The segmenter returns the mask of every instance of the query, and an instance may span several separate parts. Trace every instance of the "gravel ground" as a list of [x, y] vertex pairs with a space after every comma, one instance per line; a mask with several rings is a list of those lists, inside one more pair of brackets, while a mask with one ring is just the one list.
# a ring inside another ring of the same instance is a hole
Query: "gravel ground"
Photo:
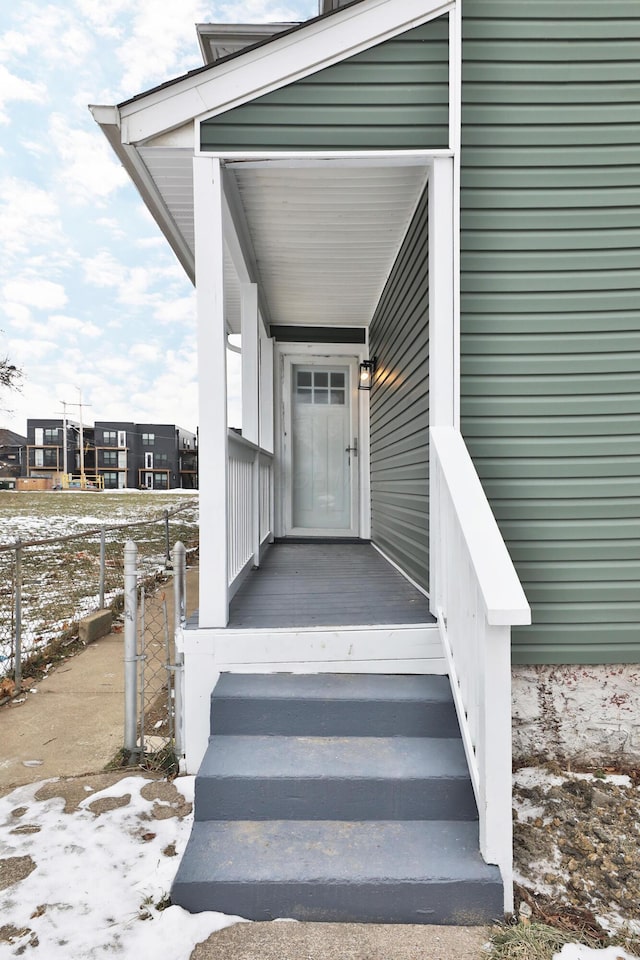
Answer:
[[514, 777], [514, 846], [516, 879], [522, 914], [553, 922], [570, 929], [583, 929], [602, 941], [608, 933], [630, 935], [636, 950], [640, 944], [640, 771], [612, 774], [604, 772], [588, 773], [566, 773], [555, 767], [543, 768], [520, 769]]

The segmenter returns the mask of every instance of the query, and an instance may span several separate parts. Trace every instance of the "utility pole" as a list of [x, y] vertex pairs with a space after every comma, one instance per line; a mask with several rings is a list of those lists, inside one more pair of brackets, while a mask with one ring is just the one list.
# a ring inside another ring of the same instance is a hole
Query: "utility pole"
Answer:
[[68, 475], [68, 455], [67, 432], [67, 420], [66, 409], [67, 405], [65, 401], [61, 401], [63, 409], [63, 473]]
[[80, 489], [86, 489], [86, 480], [84, 468], [84, 448], [83, 415], [83, 408], [87, 406], [91, 406], [91, 404], [83, 404], [82, 397], [82, 391], [78, 387], [79, 399], [79, 403], [72, 403], [61, 401], [63, 406], [64, 426], [64, 466], [65, 474], [67, 471], [67, 458], [66, 435], [66, 407], [77, 407], [79, 410], [79, 434], [80, 456]]
[[80, 450], [80, 486], [82, 490], [86, 490], [86, 483], [84, 469], [84, 445], [83, 422], [82, 409], [83, 411], [82, 396], [82, 392], [80, 388], [78, 388], [79, 396], [79, 402], [78, 404], [79, 410], [80, 432], [79, 430]]

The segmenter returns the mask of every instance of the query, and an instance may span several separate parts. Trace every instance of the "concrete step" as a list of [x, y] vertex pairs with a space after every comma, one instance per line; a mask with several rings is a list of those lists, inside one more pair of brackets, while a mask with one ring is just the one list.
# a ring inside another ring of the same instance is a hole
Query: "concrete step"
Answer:
[[196, 781], [195, 796], [195, 815], [197, 820], [297, 819], [302, 820], [407, 820], [430, 819], [475, 820], [477, 811], [461, 740], [452, 738], [432, 739], [413, 737], [297, 737], [224, 735], [212, 737]]
[[413, 737], [435, 736], [440, 738], [460, 736], [447, 676], [429, 676], [340, 674], [225, 674], [218, 680], [211, 702], [211, 730], [213, 734], [258, 735]]
[[171, 901], [193, 912], [212, 910], [262, 921], [284, 916], [306, 921], [468, 924], [485, 923], [502, 915], [502, 888], [498, 868], [484, 864], [478, 851], [478, 825], [472, 822], [426, 821], [254, 821], [196, 822], [171, 892]]

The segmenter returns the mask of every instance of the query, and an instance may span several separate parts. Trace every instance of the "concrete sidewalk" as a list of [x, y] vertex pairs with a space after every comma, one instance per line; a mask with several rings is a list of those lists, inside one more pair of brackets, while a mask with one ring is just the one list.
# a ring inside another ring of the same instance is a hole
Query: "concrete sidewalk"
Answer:
[[191, 960], [474, 960], [481, 957], [491, 932], [485, 927], [467, 927], [389, 924], [350, 924], [273, 922], [269, 923], [241, 923], [219, 931], [197, 946], [191, 956]]
[[[124, 703], [123, 632], [111, 634], [94, 642], [80, 652], [56, 665], [46, 678], [25, 689], [19, 698], [0, 707], [0, 796], [17, 786], [53, 777], [69, 777], [101, 771], [123, 745], [124, 723]], [[198, 608], [198, 568], [187, 570], [187, 591], [188, 613]], [[167, 591], [170, 623], [172, 621], [172, 591]]]

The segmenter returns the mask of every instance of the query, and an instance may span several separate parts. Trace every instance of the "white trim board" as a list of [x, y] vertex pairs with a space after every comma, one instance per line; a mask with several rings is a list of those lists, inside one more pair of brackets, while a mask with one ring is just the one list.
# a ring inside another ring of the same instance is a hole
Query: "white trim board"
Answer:
[[342, 9], [329, 17], [313, 21], [290, 33], [276, 36], [269, 43], [250, 49], [236, 57], [152, 91], [122, 105], [120, 111], [122, 142], [139, 144], [196, 118], [206, 119], [220, 114], [342, 61], [407, 31], [449, 13], [461, 0], [363, 0], [359, 4]]

